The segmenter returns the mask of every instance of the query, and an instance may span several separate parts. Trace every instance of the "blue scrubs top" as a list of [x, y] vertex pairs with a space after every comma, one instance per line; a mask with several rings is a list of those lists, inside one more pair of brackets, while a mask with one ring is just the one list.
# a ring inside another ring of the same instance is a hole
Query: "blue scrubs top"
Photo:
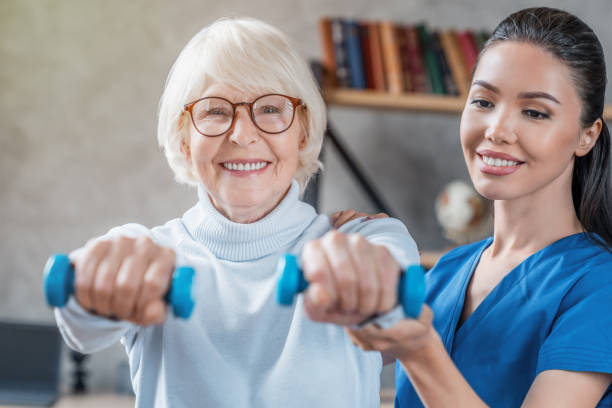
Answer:
[[[454, 363], [475, 391], [490, 407], [519, 407], [537, 375], [543, 371], [553, 369], [612, 373], [612, 255], [588, 239], [586, 234], [578, 233], [557, 241], [530, 256], [506, 275], [461, 326], [457, 327], [462, 312], [467, 285], [482, 253], [493, 241], [492, 237], [476, 243], [455, 249], [444, 256], [427, 274], [427, 303], [434, 311], [434, 325]], [[399, 363], [396, 367], [396, 407], [419, 407], [423, 406]], [[608, 389], [597, 407], [612, 407], [612, 386]]]

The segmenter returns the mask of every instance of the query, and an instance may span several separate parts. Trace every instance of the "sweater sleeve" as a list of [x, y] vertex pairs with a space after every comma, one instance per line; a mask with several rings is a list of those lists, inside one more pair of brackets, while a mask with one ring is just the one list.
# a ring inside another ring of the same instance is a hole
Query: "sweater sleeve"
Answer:
[[[78, 304], [72, 296], [64, 308], [55, 308], [54, 312], [56, 321], [63, 338], [69, 347], [79, 352], [87, 354], [96, 352], [111, 346], [122, 338], [129, 344], [138, 331], [140, 327], [130, 322], [113, 320], [90, 313]], [[134, 238], [140, 236], [147, 235], [157, 242], [150, 230], [140, 224], [129, 224], [111, 229], [108, 233], [96, 239], [99, 240], [110, 239], [117, 236], [126, 236]], [[82, 249], [78, 248], [73, 254]]]
[[402, 222], [393, 218], [386, 218], [367, 220], [364, 218], [359, 218], [342, 225], [338, 230], [345, 233], [356, 233], [364, 236], [367, 240], [373, 244], [385, 246], [400, 265], [404, 269], [413, 264], [419, 264], [420, 258], [416, 243]]

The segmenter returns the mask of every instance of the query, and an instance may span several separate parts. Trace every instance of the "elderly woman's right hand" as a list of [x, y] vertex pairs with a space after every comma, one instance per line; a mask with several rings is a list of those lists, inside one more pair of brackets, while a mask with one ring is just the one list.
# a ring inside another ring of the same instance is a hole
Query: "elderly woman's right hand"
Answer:
[[397, 302], [397, 288], [401, 268], [385, 246], [373, 244], [359, 234], [346, 234], [333, 229], [319, 239], [311, 241], [306, 244], [302, 253], [302, 262], [305, 278], [309, 283], [304, 299], [306, 312], [312, 320], [343, 325], [349, 325], [362, 322], [373, 315], [391, 310]]
[[77, 302], [85, 309], [102, 316], [131, 321], [140, 325], [162, 324], [166, 316], [166, 307], [163, 298], [169, 287], [175, 263], [175, 254], [173, 250], [157, 245], [148, 237], [131, 238], [121, 236], [108, 240], [91, 240], [82, 248], [71, 254], [71, 258], [75, 266], [75, 294]]

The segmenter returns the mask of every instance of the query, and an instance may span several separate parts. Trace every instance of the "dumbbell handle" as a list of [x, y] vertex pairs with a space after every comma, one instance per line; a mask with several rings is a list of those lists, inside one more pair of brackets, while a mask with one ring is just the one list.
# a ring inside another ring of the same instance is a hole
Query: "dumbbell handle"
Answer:
[[[67, 303], [68, 299], [74, 292], [74, 267], [66, 254], [54, 254], [48, 260], [44, 270], [44, 290], [47, 303], [51, 306], [58, 307], [63, 307]], [[188, 319], [192, 312], [194, 307], [194, 301], [191, 294], [191, 290], [194, 274], [193, 268], [185, 266], [175, 268], [173, 275], [171, 286], [164, 298], [167, 303], [171, 305], [174, 315], [181, 318]]]
[[[425, 298], [425, 289], [424, 268], [420, 265], [411, 265], [401, 274], [398, 286], [398, 303], [402, 305], [405, 316], [415, 318], [420, 315], [421, 308]], [[282, 305], [291, 305], [295, 296], [305, 290], [309, 284], [305, 279], [302, 271], [299, 267], [295, 255], [289, 254], [285, 254], [279, 261], [277, 265], [277, 302]]]

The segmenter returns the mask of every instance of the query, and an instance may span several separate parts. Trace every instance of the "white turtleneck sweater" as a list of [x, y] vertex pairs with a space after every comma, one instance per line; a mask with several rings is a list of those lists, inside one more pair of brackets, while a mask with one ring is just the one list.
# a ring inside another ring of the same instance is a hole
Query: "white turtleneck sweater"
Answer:
[[[298, 184], [294, 181], [287, 195], [270, 214], [253, 224], [238, 224], [227, 219], [213, 207], [206, 192], [199, 190], [199, 202], [182, 216], [152, 230], [134, 223], [112, 229], [105, 237], [149, 235], [157, 244], [175, 249], [179, 262], [193, 266], [196, 271], [193, 292], [196, 304], [189, 320], [177, 319], [170, 314], [163, 325], [142, 328], [129, 322], [114, 321], [88, 313], [72, 298], [65, 308], [55, 310], [56, 320], [65, 340], [70, 347], [84, 353], [93, 353], [121, 340], [128, 354], [137, 407], [305, 407], [379, 407], [379, 379], [382, 362], [379, 352], [365, 352], [354, 346], [341, 326], [313, 322], [306, 317], [301, 295], [292, 307], [280, 307], [275, 300], [275, 265], [284, 252], [300, 254], [305, 243], [322, 236], [332, 228], [327, 216], [318, 215], [311, 206], [298, 200]], [[386, 246], [403, 267], [419, 261], [416, 245], [403, 224], [397, 220], [389, 218], [366, 221], [361, 219], [345, 224], [340, 231], [361, 234], [373, 243]]]

